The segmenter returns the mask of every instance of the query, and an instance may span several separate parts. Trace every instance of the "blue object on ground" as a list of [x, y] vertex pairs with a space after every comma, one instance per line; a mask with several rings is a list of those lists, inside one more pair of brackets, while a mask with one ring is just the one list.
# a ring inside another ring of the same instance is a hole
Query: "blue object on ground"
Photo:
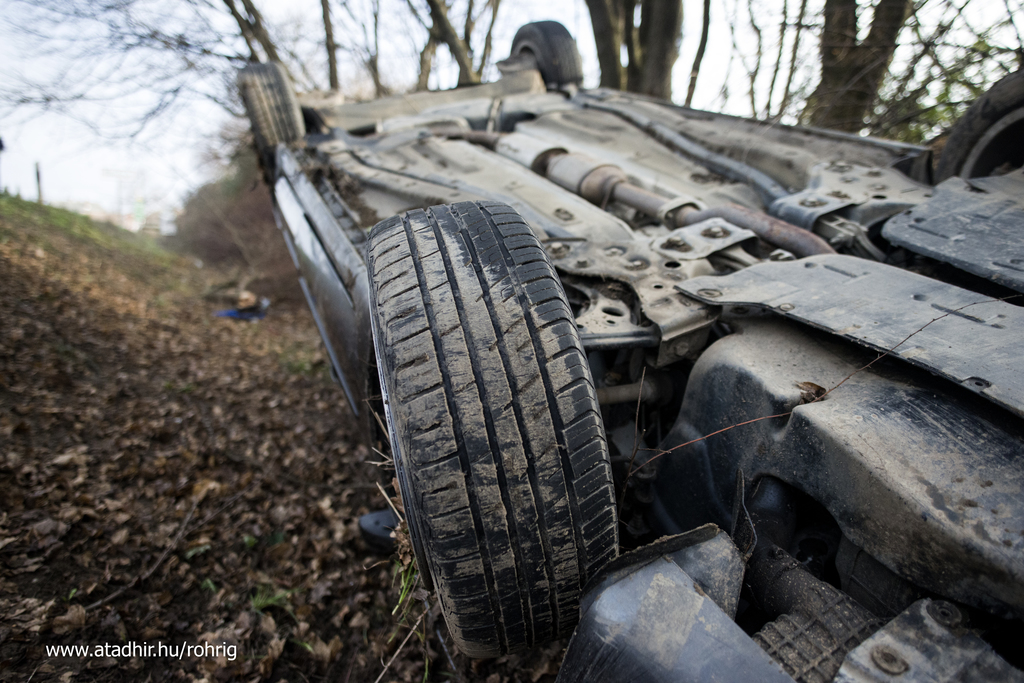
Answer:
[[268, 298], [262, 297], [258, 304], [249, 307], [228, 309], [218, 311], [213, 314], [217, 317], [224, 317], [242, 320], [252, 321], [262, 319], [266, 316], [270, 303]]

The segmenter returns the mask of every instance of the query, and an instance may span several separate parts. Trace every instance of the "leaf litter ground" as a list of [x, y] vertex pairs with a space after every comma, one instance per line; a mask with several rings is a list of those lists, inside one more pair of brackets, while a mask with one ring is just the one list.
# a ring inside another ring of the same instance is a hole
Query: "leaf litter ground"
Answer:
[[[257, 325], [215, 318], [200, 293], [219, 275], [157, 248], [153, 242], [63, 211], [0, 196], [0, 622], [0, 681], [374, 681], [383, 671], [383, 681], [553, 681], [565, 642], [497, 660], [471, 661], [455, 652], [442, 621], [396, 560], [374, 554], [358, 535], [357, 516], [384, 504], [377, 483], [391, 477], [367, 461], [380, 459], [359, 443], [344, 396], [331, 381], [312, 317], [303, 307], [275, 305]], [[214, 655], [174, 657], [95, 649], [128, 644], [222, 646]], [[87, 646], [89, 656], [56, 655], [54, 646]], [[403, 595], [422, 599], [393, 614]]]

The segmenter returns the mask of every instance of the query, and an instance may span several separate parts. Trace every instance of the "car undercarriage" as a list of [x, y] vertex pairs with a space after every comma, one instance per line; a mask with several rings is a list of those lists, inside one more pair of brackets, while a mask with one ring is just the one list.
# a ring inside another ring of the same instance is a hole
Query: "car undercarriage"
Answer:
[[392, 450], [403, 508], [421, 578], [434, 591], [455, 641], [470, 656], [495, 656], [572, 635], [558, 681], [693, 680], [1023, 680], [1020, 642], [1024, 612], [1024, 242], [1023, 99], [935, 179], [929, 148], [710, 113], [610, 90], [582, 90], [569, 34], [543, 22], [523, 27], [497, 83], [351, 104], [325, 95], [296, 95], [276, 65], [250, 65], [238, 78], [282, 229], [340, 385], [368, 439]]

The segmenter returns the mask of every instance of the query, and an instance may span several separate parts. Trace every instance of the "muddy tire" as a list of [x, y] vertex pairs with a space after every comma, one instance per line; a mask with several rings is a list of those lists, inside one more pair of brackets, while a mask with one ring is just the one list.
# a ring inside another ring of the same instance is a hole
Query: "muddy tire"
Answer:
[[237, 83], [254, 135], [256, 147], [269, 183], [272, 183], [276, 148], [279, 143], [291, 143], [306, 136], [302, 113], [286, 70], [279, 63], [252, 63], [238, 73]]
[[533, 54], [544, 82], [550, 87], [557, 88], [568, 85], [580, 85], [583, 79], [582, 62], [575, 41], [567, 30], [561, 23], [554, 21], [541, 21], [527, 24], [521, 27], [514, 36], [510, 55], [513, 59], [525, 51]]
[[987, 92], [975, 101], [954, 127], [941, 155], [936, 175], [939, 181], [958, 175], [967, 178], [987, 176], [1024, 165], [1024, 69], [1002, 78]]
[[581, 588], [589, 577], [617, 554], [617, 527], [609, 456], [592, 378], [562, 286], [536, 236], [513, 208], [496, 202], [468, 202], [413, 211], [381, 222], [371, 231], [368, 248], [374, 337], [392, 447], [402, 497], [420, 572], [433, 585], [450, 632], [461, 651], [474, 658], [520, 651], [569, 634], [577, 622]]

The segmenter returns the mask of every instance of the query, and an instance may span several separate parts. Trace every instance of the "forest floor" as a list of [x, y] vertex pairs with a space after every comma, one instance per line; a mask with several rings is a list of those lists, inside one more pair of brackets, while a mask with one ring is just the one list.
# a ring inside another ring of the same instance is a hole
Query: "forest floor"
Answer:
[[[332, 382], [313, 320], [301, 304], [272, 305], [267, 318], [254, 324], [215, 317], [201, 293], [225, 275], [158, 248], [155, 242], [68, 212], [1, 196], [0, 209], [0, 681], [404, 681], [552, 682], [566, 642], [509, 657], [475, 661], [458, 654], [426, 592], [411, 590], [399, 559], [375, 554], [359, 537], [358, 515], [385, 505], [377, 484], [392, 476], [371, 462], [383, 459], [359, 443], [343, 393]], [[397, 610], [403, 591], [418, 598]], [[221, 647], [198, 655], [192, 647]]]

